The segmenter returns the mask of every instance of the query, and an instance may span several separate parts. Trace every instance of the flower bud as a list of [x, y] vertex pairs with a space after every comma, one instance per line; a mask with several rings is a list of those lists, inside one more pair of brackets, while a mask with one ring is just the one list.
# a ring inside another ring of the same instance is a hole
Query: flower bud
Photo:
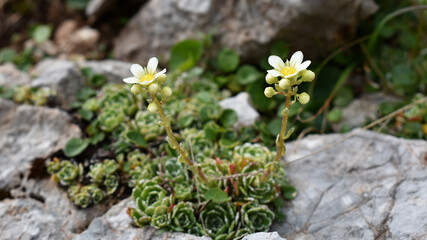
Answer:
[[298, 101], [302, 104], [307, 104], [309, 102], [310, 98], [310, 96], [306, 93], [304, 92], [298, 95]]
[[313, 71], [309, 70], [305, 70], [302, 74], [301, 80], [304, 82], [309, 82], [313, 81], [313, 80], [315, 77], [315, 73]]
[[135, 95], [137, 95], [143, 92], [142, 86], [139, 84], [134, 84], [131, 88], [131, 92]]
[[265, 88], [265, 89], [264, 93], [267, 98], [270, 98], [276, 94], [276, 92], [272, 87], [269, 87]]
[[158, 109], [157, 105], [153, 102], [148, 105], [147, 110], [151, 113], [155, 113], [159, 110]]
[[279, 84], [280, 88], [286, 90], [284, 89], [289, 89], [287, 88], [291, 87], [291, 81], [289, 79], [285, 78], [283, 79], [279, 82]]
[[162, 97], [168, 97], [172, 95], [172, 92], [171, 88], [166, 86], [167, 87], [164, 87], [161, 91]]
[[164, 83], [167, 77], [166, 74], [162, 74], [157, 78], [160, 83]]
[[155, 83], [152, 83], [148, 88], [148, 89], [150, 93], [150, 94], [154, 95], [157, 94], [158, 90], [159, 92], [159, 85]]
[[266, 82], [269, 84], [273, 84], [278, 83], [278, 81], [277, 77], [272, 76], [269, 72], [265, 77]]

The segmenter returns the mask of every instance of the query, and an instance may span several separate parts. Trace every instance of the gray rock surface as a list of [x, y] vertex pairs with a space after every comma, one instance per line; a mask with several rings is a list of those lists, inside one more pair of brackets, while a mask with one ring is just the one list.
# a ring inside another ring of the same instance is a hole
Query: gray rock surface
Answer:
[[187, 234], [166, 232], [162, 233], [157, 232], [154, 228], [149, 227], [141, 228], [137, 228], [133, 226], [132, 221], [125, 211], [129, 207], [135, 207], [132, 199], [130, 197], [109, 209], [109, 211], [101, 217], [94, 219], [87, 230], [86, 230], [72, 240], [95, 240], [99, 239], [112, 240], [125, 240], [129, 239], [150, 240], [161, 240], [165, 239], [172, 240], [208, 240], [211, 238], [205, 237], [198, 237]]
[[112, 83], [123, 83], [123, 79], [132, 76], [130, 69], [131, 64], [130, 63], [114, 60], [103, 60], [101, 61], [90, 61], [82, 62], [78, 64], [80, 68], [89, 67], [94, 71], [94, 73], [102, 75], [105, 77], [107, 82]]
[[0, 174], [0, 189], [6, 190], [18, 186], [21, 181], [20, 175], [25, 176], [28, 172], [33, 162], [37, 158], [46, 158], [55, 152], [64, 147], [69, 138], [81, 136], [81, 130], [77, 125], [73, 124], [70, 116], [61, 110], [48, 108], [23, 105], [17, 105], [10, 101], [0, 99], [0, 163], [1, 167]]
[[331, 125], [334, 131], [340, 132], [344, 126], [348, 127], [353, 128], [361, 127], [368, 122], [371, 122], [377, 119], [378, 114], [378, 110], [381, 103], [386, 102], [392, 102], [400, 100], [393, 96], [386, 95], [383, 93], [370, 93], [372, 94], [367, 94], [361, 98], [353, 100], [350, 104], [342, 109], [342, 117], [340, 121], [336, 123], [332, 123]]
[[258, 112], [256, 110], [250, 103], [250, 96], [247, 92], [243, 92], [233, 97], [227, 98], [223, 100], [218, 103], [225, 109], [230, 109], [235, 110], [238, 116], [238, 120], [235, 124], [234, 127], [236, 128], [244, 126], [252, 126], [259, 117], [260, 116]]
[[53, 70], [46, 73], [37, 78], [32, 81], [32, 87], [39, 87], [46, 86], [56, 91], [56, 95], [55, 99], [58, 104], [65, 109], [70, 109], [71, 105], [76, 99], [76, 93], [85, 86], [85, 81], [86, 81], [78, 70], [72, 66], [69, 66]]
[[287, 240], [283, 238], [276, 232], [258, 232], [260, 233], [255, 233], [247, 236], [242, 239], [243, 240]]
[[107, 206], [102, 205], [98, 205], [92, 208], [84, 209], [78, 209], [70, 202], [65, 191], [59, 188], [56, 183], [48, 179], [41, 180], [29, 179], [24, 182], [22, 188], [13, 190], [12, 194], [15, 199], [7, 199], [0, 202], [0, 226], [1, 232], [0, 239], [4, 240], [21, 239], [27, 239], [48, 240], [53, 239], [57, 240], [70, 238], [84, 230], [91, 221], [96, 217], [103, 214]]
[[117, 0], [90, 0], [86, 7], [85, 12], [86, 16], [93, 20], [97, 19], [99, 17], [107, 10], [117, 2]]
[[11, 87], [17, 85], [28, 85], [32, 82], [31, 81], [30, 77], [25, 73], [18, 70], [15, 65], [14, 65], [10, 63], [8, 63], [0, 65], [0, 86], [6, 86]]
[[333, 49], [344, 40], [353, 35], [359, 21], [374, 13], [378, 8], [373, 0], [284, 0], [280, 1], [270, 0], [233, 1], [193, 0], [152, 0], [142, 6], [140, 10], [126, 26], [115, 41], [114, 53], [116, 58], [133, 62], [146, 62], [151, 56], [156, 56], [162, 59], [167, 59], [170, 47], [178, 41], [189, 38], [199, 38], [201, 34], [213, 33], [214, 38], [218, 40], [218, 45], [225, 46], [236, 50], [244, 58], [258, 59], [269, 50], [265, 46], [272, 41], [278, 39], [284, 40], [295, 50], [302, 50], [310, 58]]
[[[354, 136], [327, 150], [292, 163], [287, 166], [287, 173], [291, 182], [299, 191], [298, 196], [283, 210], [287, 217], [284, 224], [276, 224], [272, 229], [288, 239], [418, 239], [426, 239], [427, 233], [427, 172], [426, 164], [427, 154], [427, 142], [420, 140], [406, 140], [368, 131], [361, 131]], [[323, 136], [309, 136], [299, 142], [295, 142], [287, 146], [287, 161], [291, 161], [302, 157], [343, 138], [342, 134], [334, 134]]]
[[58, 59], [45, 59], [38, 63], [31, 72], [32, 74], [38, 76], [42, 76], [54, 72], [61, 70], [62, 71], [66, 71], [71, 68], [75, 68], [76, 70], [88, 67], [92, 69], [95, 74], [103, 75], [108, 83], [123, 83], [123, 79], [131, 76], [130, 67], [131, 63], [124, 62], [116, 60], [89, 61], [74, 62], [68, 60]]

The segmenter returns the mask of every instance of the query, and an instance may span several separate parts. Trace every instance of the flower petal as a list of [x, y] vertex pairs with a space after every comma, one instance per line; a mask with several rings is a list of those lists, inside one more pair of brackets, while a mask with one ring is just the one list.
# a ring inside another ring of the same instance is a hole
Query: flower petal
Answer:
[[142, 78], [145, 74], [144, 70], [142, 66], [138, 64], [132, 64], [130, 69], [131, 73], [135, 76], [134, 77], [138, 78]]
[[155, 79], [156, 78], [165, 73], [166, 73], [166, 69], [163, 69], [163, 70], [155, 74], [154, 75]]
[[132, 84], [135, 83], [139, 83], [139, 79], [135, 77], [131, 77], [123, 79], [124, 82]]
[[297, 72], [307, 69], [307, 67], [312, 63], [310, 62], [312, 61], [308, 60], [304, 62], [298, 66], [296, 70]]
[[268, 70], [266, 71], [272, 75], [272, 76], [276, 77], [283, 76], [283, 74], [276, 70]]
[[303, 53], [300, 51], [298, 51], [294, 53], [291, 58], [290, 61], [291, 66], [295, 68], [302, 63], [303, 59]]
[[281, 58], [277, 56], [273, 55], [268, 58], [268, 62], [274, 69], [279, 70], [285, 67], [285, 64]]
[[156, 78], [151, 79], [153, 80], [147, 81], [143, 81], [138, 84], [145, 86], [151, 84]]
[[158, 59], [155, 57], [153, 57], [149, 59], [147, 66], [147, 71], [149, 74], [153, 74], [154, 75], [156, 71], [158, 64]]

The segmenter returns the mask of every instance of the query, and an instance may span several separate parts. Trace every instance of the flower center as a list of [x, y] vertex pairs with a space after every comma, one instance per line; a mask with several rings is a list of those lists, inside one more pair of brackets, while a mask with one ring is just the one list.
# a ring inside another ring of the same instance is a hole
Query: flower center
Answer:
[[154, 75], [152, 74], [147, 74], [143, 76], [140, 80], [141, 83], [150, 81], [154, 79]]
[[295, 73], [297, 71], [292, 67], [286, 67], [282, 68], [280, 72], [285, 76], [291, 75]]

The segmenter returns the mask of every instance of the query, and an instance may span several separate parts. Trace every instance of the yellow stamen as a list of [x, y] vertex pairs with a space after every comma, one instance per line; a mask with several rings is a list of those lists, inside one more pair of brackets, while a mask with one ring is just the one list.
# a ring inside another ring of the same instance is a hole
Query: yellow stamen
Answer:
[[291, 75], [295, 73], [297, 71], [292, 67], [286, 67], [282, 68], [280, 72], [285, 76]]
[[152, 74], [148, 74], [144, 75], [140, 80], [140, 84], [141, 83], [153, 80], [154, 79], [154, 75]]

